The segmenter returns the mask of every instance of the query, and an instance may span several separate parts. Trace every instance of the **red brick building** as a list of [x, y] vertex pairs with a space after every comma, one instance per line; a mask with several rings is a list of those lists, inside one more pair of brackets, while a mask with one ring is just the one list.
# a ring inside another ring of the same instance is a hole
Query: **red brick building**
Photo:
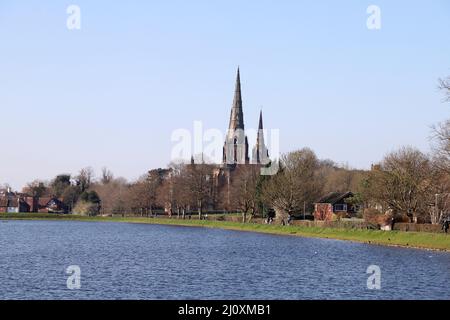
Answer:
[[314, 216], [315, 220], [326, 221], [331, 221], [334, 216], [349, 218], [353, 216], [358, 210], [357, 206], [347, 203], [348, 199], [353, 197], [355, 195], [351, 192], [332, 192], [325, 196], [319, 200], [314, 204]]

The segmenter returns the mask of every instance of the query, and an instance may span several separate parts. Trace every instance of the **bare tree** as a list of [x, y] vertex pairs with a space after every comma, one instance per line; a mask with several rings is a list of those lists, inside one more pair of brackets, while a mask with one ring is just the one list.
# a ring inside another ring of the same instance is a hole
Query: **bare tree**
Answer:
[[168, 177], [162, 181], [160, 185], [157, 189], [156, 198], [156, 204], [159, 206], [164, 208], [169, 216], [170, 217], [172, 216], [175, 206], [173, 184], [173, 179], [170, 177]]
[[107, 184], [111, 182], [114, 178], [114, 176], [112, 172], [105, 167], [102, 168], [102, 172], [101, 183], [103, 184]]
[[101, 211], [102, 215], [108, 214], [112, 215], [117, 214], [124, 215], [129, 212], [133, 211], [134, 204], [130, 189], [129, 183], [123, 178], [112, 179], [108, 184], [96, 183], [91, 186], [91, 189], [97, 192], [102, 202]]
[[436, 153], [431, 161], [432, 171], [432, 199], [428, 200], [434, 205], [428, 208], [431, 220], [431, 223], [436, 224], [441, 223], [443, 218], [447, 218], [447, 216], [450, 211], [450, 169], [448, 165], [450, 162], [446, 162], [446, 157], [439, 153]]
[[438, 88], [441, 90], [443, 90], [446, 97], [446, 101], [450, 101], [450, 77], [445, 78], [439, 79], [439, 83]]
[[323, 176], [325, 183], [324, 193], [337, 192], [344, 192], [351, 191], [355, 193], [360, 192], [361, 183], [365, 176], [365, 172], [361, 170], [357, 170], [344, 166], [339, 166], [335, 165], [331, 167], [321, 161], [321, 175]]
[[155, 204], [155, 200], [153, 196], [149, 190], [147, 179], [147, 175], [144, 175], [136, 181], [130, 185], [130, 189], [129, 198], [127, 199], [132, 211], [142, 216], [148, 215], [151, 209]]
[[6, 193], [11, 187], [9, 183], [2, 183], [4, 184], [0, 184], [0, 193]]
[[94, 172], [92, 168], [93, 167], [88, 167], [81, 169], [77, 177], [76, 176], [77, 184], [80, 188], [81, 192], [83, 192], [87, 190], [91, 185], [93, 181], [94, 176]]
[[211, 199], [213, 180], [212, 178], [213, 168], [212, 166], [204, 162], [197, 164], [194, 163], [187, 166], [187, 173], [186, 177], [188, 184], [191, 203], [194, 203], [198, 211], [199, 219], [203, 219], [203, 210]]
[[31, 196], [36, 197], [41, 197], [45, 195], [49, 192], [47, 183], [43, 181], [38, 180], [34, 180], [26, 185], [22, 190], [22, 192]]
[[369, 180], [373, 189], [372, 197], [381, 202], [385, 202], [389, 208], [400, 213], [407, 214], [411, 220], [421, 214], [427, 214], [433, 195], [433, 168], [429, 157], [418, 150], [411, 147], [404, 147], [399, 150], [388, 154], [377, 169], [371, 171]]
[[322, 194], [323, 186], [323, 179], [320, 175], [319, 169], [320, 167], [318, 159], [312, 150], [306, 148], [301, 150], [282, 155], [279, 172], [266, 183], [263, 188], [263, 199], [275, 209], [276, 213], [276, 219], [281, 221], [284, 225], [286, 217], [298, 212], [302, 211], [305, 204], [309, 206]]
[[170, 180], [171, 184], [171, 198], [174, 206], [177, 212], [178, 217], [180, 218], [180, 214], [183, 219], [187, 218], [186, 217], [186, 212], [189, 207], [193, 205], [192, 201], [190, 186], [189, 175], [189, 171], [187, 166], [183, 163], [172, 163], [168, 166], [171, 168], [171, 176]]
[[167, 170], [161, 169], [154, 169], [149, 171], [147, 175], [142, 176], [139, 180], [132, 184], [130, 191], [132, 195], [132, 202], [134, 203], [134, 207], [140, 212], [141, 216], [147, 215], [149, 214], [153, 216], [156, 211], [154, 211], [158, 205], [158, 191], [162, 184], [164, 178], [167, 173]]
[[433, 150], [435, 154], [435, 156], [439, 161], [435, 163], [443, 170], [450, 174], [450, 120], [446, 121], [438, 124], [432, 127], [433, 133], [432, 137], [435, 143], [433, 146]]
[[247, 215], [249, 214], [253, 217], [257, 208], [257, 202], [258, 198], [257, 193], [258, 184], [260, 176], [260, 167], [255, 165], [247, 165], [238, 167], [231, 183], [230, 193], [231, 205], [235, 208], [242, 212], [242, 219], [244, 223], [247, 222]]
[[440, 166], [434, 166], [433, 187], [432, 191], [434, 198], [433, 206], [429, 206], [429, 212], [432, 225], [441, 223], [443, 219], [447, 218], [450, 211], [450, 176], [447, 172], [440, 169]]
[[[436, 158], [440, 160], [436, 163], [441, 169], [450, 173], [450, 120], [439, 123], [432, 127], [433, 132], [432, 137], [435, 143], [434, 148]], [[450, 76], [445, 79], [439, 79], [439, 88], [443, 91], [446, 98], [446, 101], [450, 102]]]

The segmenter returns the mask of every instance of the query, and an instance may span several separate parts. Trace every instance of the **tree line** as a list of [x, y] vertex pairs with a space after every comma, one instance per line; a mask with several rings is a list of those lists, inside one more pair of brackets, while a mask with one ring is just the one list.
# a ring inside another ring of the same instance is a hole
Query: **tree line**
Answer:
[[[171, 163], [167, 168], [151, 170], [135, 181], [129, 182], [123, 178], [115, 178], [111, 171], [105, 168], [97, 179], [92, 168], [83, 168], [77, 175], [61, 174], [49, 182], [33, 181], [24, 188], [22, 192], [35, 196], [53, 196], [61, 199], [74, 213], [92, 215], [101, 214], [124, 215], [129, 214], [145, 216], [155, 215], [164, 208], [167, 214], [186, 218], [186, 215], [197, 214], [200, 219], [204, 217], [204, 213], [214, 207], [219, 207], [228, 212], [241, 212], [243, 221], [266, 214], [274, 208], [277, 218], [283, 221], [293, 215], [311, 213], [315, 202], [322, 196], [330, 192], [353, 191], [354, 197], [348, 201], [373, 210], [378, 214], [402, 215], [411, 221], [438, 223], [450, 212], [450, 119], [434, 126], [432, 130], [432, 152], [427, 154], [411, 146], [405, 146], [386, 155], [381, 162], [372, 166], [371, 170], [356, 170], [344, 165], [338, 165], [332, 161], [319, 159], [311, 149], [305, 148], [285, 154], [278, 158], [279, 172], [272, 176], [260, 175], [260, 167], [255, 165], [241, 166], [236, 169], [231, 180], [220, 186], [217, 181], [228, 177], [217, 177], [218, 167], [202, 160], [191, 163]], [[446, 101], [450, 101], [450, 78], [440, 80], [440, 87], [444, 92]]]

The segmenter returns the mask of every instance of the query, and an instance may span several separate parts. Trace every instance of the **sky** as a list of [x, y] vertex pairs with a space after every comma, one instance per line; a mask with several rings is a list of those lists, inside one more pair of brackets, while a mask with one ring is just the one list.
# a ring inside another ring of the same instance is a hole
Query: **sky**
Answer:
[[[0, 185], [7, 183], [17, 190], [34, 179], [48, 180], [61, 173], [76, 173], [83, 167], [91, 166], [99, 176], [102, 167], [108, 167], [115, 175], [134, 180], [151, 168], [164, 167], [170, 162], [174, 143], [171, 138], [173, 132], [180, 129], [193, 130], [194, 121], [201, 121], [203, 129], [215, 128], [226, 131], [233, 97], [236, 69], [240, 65], [244, 113], [246, 128], [256, 128], [260, 108], [263, 112], [265, 126], [268, 130], [279, 129], [280, 138], [279, 149], [282, 153], [306, 147], [313, 149], [319, 158], [327, 159], [356, 168], [366, 169], [400, 146], [412, 145], [426, 152], [430, 151], [430, 126], [449, 117], [450, 105], [443, 102], [443, 95], [437, 88], [438, 78], [450, 76], [450, 0], [413, 1], [355, 0], [277, 1], [261, 0], [121, 1], [22, 1], [0, 0]], [[367, 27], [369, 5], [380, 7], [381, 28], [373, 31]], [[81, 29], [69, 29], [67, 8], [72, 4], [80, 7]]]

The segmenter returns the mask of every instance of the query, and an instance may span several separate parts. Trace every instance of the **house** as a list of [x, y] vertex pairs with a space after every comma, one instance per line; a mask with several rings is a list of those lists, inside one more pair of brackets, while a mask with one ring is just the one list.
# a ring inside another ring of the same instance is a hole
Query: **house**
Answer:
[[30, 211], [30, 207], [23, 197], [8, 190], [9, 191], [1, 194], [0, 195], [0, 213], [17, 213], [28, 212]]
[[24, 212], [47, 213], [68, 213], [68, 209], [66, 205], [59, 199], [54, 197], [35, 197], [24, 195], [22, 200], [28, 205], [29, 209], [28, 211], [21, 211]]
[[59, 199], [54, 197], [38, 197], [30, 196], [26, 194], [13, 192], [8, 188], [8, 190], [2, 191], [0, 193], [0, 213], [25, 213], [29, 212], [50, 213], [68, 213], [68, 209], [66, 205]]
[[332, 220], [335, 216], [347, 218], [351, 217], [355, 215], [359, 209], [358, 205], [348, 203], [348, 200], [355, 195], [351, 192], [331, 192], [317, 201], [314, 205], [314, 216], [315, 220], [329, 221]]
[[29, 211], [26, 212], [38, 212], [38, 205], [39, 199], [40, 198], [36, 197], [25, 195], [23, 198], [26, 203], [27, 203], [29, 207]]
[[43, 197], [38, 199], [38, 201], [37, 212], [42, 213], [52, 213], [63, 214], [68, 213], [68, 209], [66, 205], [60, 200], [58, 198], [52, 197]]

